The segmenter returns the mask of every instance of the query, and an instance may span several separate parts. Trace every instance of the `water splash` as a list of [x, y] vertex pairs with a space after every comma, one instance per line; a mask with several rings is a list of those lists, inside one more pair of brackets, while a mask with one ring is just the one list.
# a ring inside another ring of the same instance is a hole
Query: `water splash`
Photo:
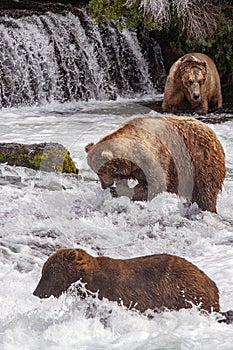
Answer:
[[[4, 107], [10, 107], [20, 105], [30, 105], [54, 101], [72, 101], [93, 99], [98, 100], [111, 100], [119, 97], [128, 97], [146, 93], [150, 94], [156, 91], [157, 85], [152, 76], [146, 55], [141, 48], [135, 32], [125, 29], [121, 32], [117, 31], [112, 22], [97, 25], [84, 12], [80, 11], [79, 15], [49, 13], [18, 18], [0, 17], [0, 104]], [[165, 76], [163, 63], [159, 45], [155, 43], [156, 49], [153, 53], [155, 62], [158, 62], [156, 76]]]

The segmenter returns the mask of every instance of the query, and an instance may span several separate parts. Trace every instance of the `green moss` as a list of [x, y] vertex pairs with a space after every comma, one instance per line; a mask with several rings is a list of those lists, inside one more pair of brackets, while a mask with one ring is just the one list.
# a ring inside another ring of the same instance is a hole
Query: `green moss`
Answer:
[[43, 152], [39, 152], [35, 154], [32, 158], [28, 158], [28, 161], [33, 167], [34, 168], [36, 169], [39, 168], [41, 163]]
[[76, 167], [71, 157], [70, 156], [69, 152], [68, 151], [64, 159], [63, 166], [63, 167], [62, 171], [68, 173], [74, 173], [78, 174], [78, 170], [79, 171]]
[[4, 152], [0, 152], [0, 162], [4, 162], [4, 161], [6, 157], [6, 153]]
[[137, 0], [133, 3], [129, 4], [124, 0], [91, 0], [87, 6], [86, 10], [90, 16], [94, 17], [97, 21], [102, 22], [107, 21], [114, 20], [117, 28], [121, 30], [125, 26], [130, 28], [135, 29], [142, 25], [149, 30], [159, 30], [162, 28], [152, 18], [150, 14], [147, 16], [143, 16], [143, 11], [140, 6], [140, 2], [141, 1]]
[[27, 167], [35, 169], [39, 169], [45, 171], [53, 171], [60, 172], [73, 173], [77, 174], [78, 170], [75, 165], [69, 153], [66, 148], [59, 144], [55, 143], [45, 143], [41, 144], [26, 145], [18, 144], [0, 144], [0, 162], [6, 162], [10, 165], [15, 165]]
[[71, 157], [70, 158], [70, 154], [65, 148], [61, 148], [60, 145], [55, 146], [51, 148], [49, 147], [45, 147], [43, 151], [39, 152], [38, 152], [30, 159], [29, 160], [30, 164], [34, 166], [35, 168], [39, 168], [42, 170], [49, 171], [53, 170], [53, 171], [69, 173], [78, 173], [78, 170], [75, 165]]

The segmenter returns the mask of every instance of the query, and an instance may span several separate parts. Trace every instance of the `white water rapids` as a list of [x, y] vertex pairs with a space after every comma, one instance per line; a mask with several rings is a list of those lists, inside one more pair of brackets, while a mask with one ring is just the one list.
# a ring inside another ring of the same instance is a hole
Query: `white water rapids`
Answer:
[[99, 254], [117, 258], [126, 258], [157, 253], [170, 253], [184, 257], [199, 267], [217, 283], [220, 293], [220, 304], [223, 312], [233, 308], [233, 200], [233, 119], [217, 124], [209, 124], [221, 141], [226, 153], [227, 174], [222, 191], [218, 198], [217, 214], [198, 211], [194, 205], [187, 217], [183, 199], [173, 194], [163, 193], [149, 202], [132, 202], [126, 197], [112, 198], [108, 190], [102, 190], [96, 176], [88, 167], [84, 148], [87, 143], [94, 142], [111, 131], [128, 117], [135, 115], [159, 115], [136, 101], [120, 100], [113, 102], [87, 102], [45, 105], [41, 107], [16, 108], [2, 109], [0, 113], [0, 142], [19, 142], [23, 143], [48, 142], [60, 142], [70, 150], [72, 156], [80, 170], [80, 176], [41, 172], [19, 167], [10, 167], [5, 164], [0, 165], [0, 301], [1, 305], [0, 322], [0, 350], [99, 350], [106, 349], [135, 350], [210, 350], [216, 349], [232, 350], [233, 326], [216, 322], [215, 315], [205, 316], [194, 309], [154, 314], [152, 319], [133, 311], [129, 311], [113, 302], [93, 300], [81, 300], [70, 293], [63, 295], [58, 299], [52, 298], [41, 300], [32, 295], [39, 280], [43, 263], [57, 247], [79, 247], [96, 256]]

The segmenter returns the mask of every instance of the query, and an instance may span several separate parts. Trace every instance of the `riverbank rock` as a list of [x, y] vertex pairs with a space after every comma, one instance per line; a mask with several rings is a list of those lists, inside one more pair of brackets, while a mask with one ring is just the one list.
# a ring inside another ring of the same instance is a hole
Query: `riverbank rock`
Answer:
[[52, 172], [52, 171], [56, 172], [73, 173], [77, 174], [78, 170], [72, 159], [68, 150], [62, 145], [58, 143], [47, 143], [31, 144], [7, 143], [0, 143], [0, 163], [7, 163], [10, 165], [21, 166], [43, 171]]

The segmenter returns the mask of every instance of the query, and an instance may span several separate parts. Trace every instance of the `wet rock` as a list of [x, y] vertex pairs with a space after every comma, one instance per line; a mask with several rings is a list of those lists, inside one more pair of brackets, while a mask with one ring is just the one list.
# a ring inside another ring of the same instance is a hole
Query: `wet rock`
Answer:
[[49, 11], [57, 13], [64, 13], [68, 11], [75, 13], [80, 8], [85, 5], [90, 1], [86, 0], [69, 0], [71, 1], [63, 0], [58, 0], [60, 1], [54, 0], [0, 0], [0, 15], [11, 15], [15, 17], [20, 17], [22, 16], [35, 14], [44, 13]]
[[32, 144], [6, 143], [0, 143], [0, 163], [8, 163], [8, 165], [22, 166], [38, 170], [46, 171], [51, 172], [53, 171], [58, 172], [73, 173], [77, 174], [78, 170], [75, 165], [67, 149], [63, 145], [56, 143], [48, 143]]

